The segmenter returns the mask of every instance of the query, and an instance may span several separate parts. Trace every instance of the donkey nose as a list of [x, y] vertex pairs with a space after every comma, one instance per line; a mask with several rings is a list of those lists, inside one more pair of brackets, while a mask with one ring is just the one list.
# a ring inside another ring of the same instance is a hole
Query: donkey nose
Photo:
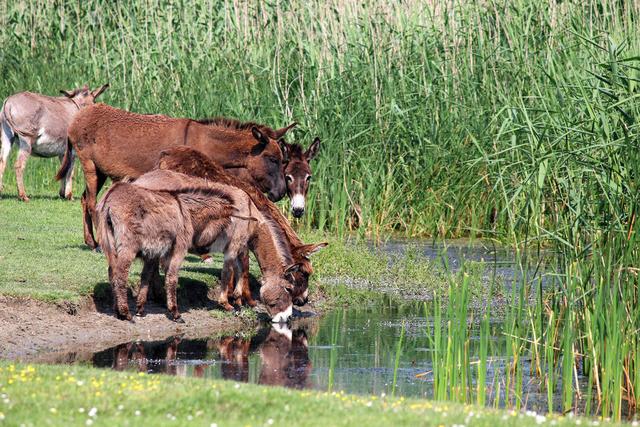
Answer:
[[301, 218], [304, 213], [304, 208], [300, 208], [296, 207], [297, 208], [292, 208], [292, 213], [295, 218]]
[[307, 298], [301, 297], [296, 297], [294, 301], [294, 305], [299, 306], [303, 306], [307, 304], [308, 302], [308, 296]]

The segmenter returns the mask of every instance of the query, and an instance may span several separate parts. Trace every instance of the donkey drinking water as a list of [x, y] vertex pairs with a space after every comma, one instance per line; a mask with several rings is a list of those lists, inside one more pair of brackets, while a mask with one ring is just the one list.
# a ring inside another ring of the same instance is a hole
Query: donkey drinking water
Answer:
[[234, 288], [241, 275], [237, 274], [238, 256], [247, 246], [256, 254], [262, 273], [261, 298], [274, 322], [286, 321], [292, 314], [291, 285], [285, 278], [289, 271], [296, 268], [291, 257], [278, 242], [278, 238], [269, 221], [265, 219], [246, 193], [235, 187], [211, 182], [166, 170], [157, 170], [141, 176], [134, 184], [118, 183], [105, 194], [98, 207], [98, 230], [109, 265], [109, 276], [114, 292], [116, 310], [120, 318], [131, 319], [126, 301], [128, 269], [137, 255], [144, 259], [144, 264], [137, 304], [139, 314], [143, 314], [149, 285], [157, 271], [159, 260], [165, 270], [165, 282], [168, 308], [174, 320], [180, 319], [176, 298], [177, 272], [188, 249], [224, 252], [225, 259], [221, 280], [220, 302], [224, 304], [229, 286]]
[[[294, 305], [304, 305], [308, 300], [308, 280], [313, 271], [309, 256], [325, 247], [328, 243], [310, 244], [305, 245], [299, 238], [277, 206], [267, 198], [253, 186], [227, 173], [219, 166], [202, 153], [189, 147], [179, 146], [161, 152], [158, 168], [164, 170], [170, 170], [239, 188], [248, 194], [263, 216], [270, 221], [273, 230], [277, 233], [279, 242], [285, 251], [291, 254], [293, 265], [297, 266], [287, 277], [294, 286], [292, 293]], [[251, 296], [248, 277], [248, 254], [244, 253], [239, 267], [241, 275], [238, 287], [228, 289], [228, 298], [233, 298], [236, 305], [240, 306], [243, 301], [251, 306], [255, 305]]]

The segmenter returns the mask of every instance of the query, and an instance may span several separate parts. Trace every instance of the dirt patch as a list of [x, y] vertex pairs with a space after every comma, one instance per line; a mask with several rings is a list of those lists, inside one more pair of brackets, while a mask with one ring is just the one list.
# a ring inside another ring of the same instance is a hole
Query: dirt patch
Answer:
[[91, 300], [78, 304], [69, 304], [55, 305], [29, 299], [22, 299], [0, 296], [0, 343], [0, 358], [37, 361], [57, 361], [60, 355], [72, 353], [92, 353], [124, 342], [138, 340], [156, 340], [178, 335], [188, 338], [205, 337], [256, 326], [255, 315], [226, 316], [218, 310], [206, 308], [190, 308], [182, 313], [185, 324], [178, 324], [168, 319], [164, 307], [150, 303], [147, 307], [147, 317], [135, 319], [135, 323], [117, 320], [107, 307], [96, 307]]

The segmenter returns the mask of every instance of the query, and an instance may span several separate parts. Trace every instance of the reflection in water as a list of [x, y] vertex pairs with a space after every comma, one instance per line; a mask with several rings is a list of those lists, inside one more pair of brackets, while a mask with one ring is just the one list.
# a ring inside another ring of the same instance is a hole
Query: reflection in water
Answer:
[[[294, 321], [292, 327], [268, 327], [260, 330], [252, 337], [228, 336], [212, 339], [192, 340], [173, 338], [164, 341], [127, 343], [93, 355], [93, 363], [97, 366], [183, 376], [192, 376], [300, 388], [309, 388], [372, 395], [390, 394], [394, 391], [395, 396], [432, 398], [434, 387], [433, 368], [436, 354], [430, 340], [433, 332], [433, 322], [423, 304], [398, 305], [390, 300], [373, 305], [336, 310], [320, 318]], [[540, 411], [547, 411], [547, 393], [528, 357], [519, 358], [520, 382], [514, 378], [513, 361], [501, 324], [496, 321], [491, 327], [485, 384], [488, 404], [500, 406], [513, 405], [517, 399], [524, 408]], [[472, 335], [467, 348], [471, 365], [467, 372], [470, 384], [469, 395], [475, 401], [480, 345], [479, 337]], [[553, 407], [561, 411], [561, 378], [556, 378], [557, 385], [553, 398]], [[405, 330], [397, 366], [395, 360], [400, 336], [403, 326]], [[578, 381], [584, 391], [586, 378], [576, 371]], [[394, 374], [398, 379], [392, 391]]]
[[[178, 337], [163, 341], [125, 343], [93, 355], [93, 364], [98, 367], [110, 367], [118, 371], [133, 369], [143, 372], [168, 374], [181, 376], [212, 377], [244, 382], [250, 382], [250, 356], [259, 358], [259, 374], [257, 383], [261, 384], [282, 386], [302, 389], [308, 386], [307, 381], [311, 368], [308, 350], [307, 333], [301, 328], [292, 330], [285, 325], [276, 325], [258, 332], [254, 337], [226, 336], [218, 339], [198, 340], [183, 340]], [[219, 367], [219, 371], [210, 372], [212, 368]]]
[[306, 334], [302, 328], [292, 331], [285, 326], [274, 325], [266, 339], [260, 346], [259, 352], [261, 361], [259, 384], [275, 385], [301, 389], [307, 387], [307, 379], [311, 369], [311, 364], [308, 353], [308, 344]]

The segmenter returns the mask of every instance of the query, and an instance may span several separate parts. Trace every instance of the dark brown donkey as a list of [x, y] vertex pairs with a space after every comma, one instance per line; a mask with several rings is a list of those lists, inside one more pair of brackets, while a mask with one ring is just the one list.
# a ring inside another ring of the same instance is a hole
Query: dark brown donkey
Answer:
[[[188, 147], [181, 146], [166, 150], [161, 153], [158, 168], [162, 170], [169, 170], [219, 183], [236, 187], [247, 193], [262, 215], [271, 222], [273, 229], [277, 230], [282, 245], [291, 254], [293, 263], [298, 267], [290, 270], [287, 278], [294, 286], [292, 296], [294, 304], [300, 306], [306, 304], [308, 300], [308, 280], [313, 271], [309, 256], [326, 246], [326, 242], [315, 244], [304, 244], [299, 238], [277, 206], [269, 200], [253, 186], [232, 176], [202, 153]], [[241, 261], [239, 282], [237, 287], [228, 289], [228, 296], [239, 307], [242, 303], [242, 299], [251, 306], [255, 305], [249, 289], [248, 270], [248, 254], [244, 253]]]
[[291, 213], [295, 218], [299, 218], [304, 214], [306, 197], [312, 176], [310, 165], [311, 160], [317, 155], [320, 145], [320, 139], [316, 137], [313, 142], [305, 152], [303, 148], [300, 144], [292, 144], [282, 143], [286, 150], [288, 160], [287, 160], [284, 171], [287, 189], [287, 193], [291, 201]]
[[194, 120], [186, 118], [173, 118], [161, 115], [146, 115], [133, 113], [103, 104], [95, 104], [77, 113], [68, 130], [69, 141], [63, 163], [56, 177], [60, 180], [71, 166], [71, 153], [74, 148], [83, 168], [86, 185], [82, 198], [84, 234], [85, 243], [93, 249], [97, 246], [93, 233], [95, 215], [96, 198], [107, 177], [117, 181], [124, 178], [135, 178], [153, 169], [157, 162], [160, 151], [175, 146], [184, 145], [198, 149], [227, 169], [233, 169], [261, 191], [267, 193], [271, 200], [279, 200], [286, 194], [286, 187], [283, 174], [283, 154], [278, 142], [292, 126], [277, 130], [255, 123], [241, 123], [231, 119]]

